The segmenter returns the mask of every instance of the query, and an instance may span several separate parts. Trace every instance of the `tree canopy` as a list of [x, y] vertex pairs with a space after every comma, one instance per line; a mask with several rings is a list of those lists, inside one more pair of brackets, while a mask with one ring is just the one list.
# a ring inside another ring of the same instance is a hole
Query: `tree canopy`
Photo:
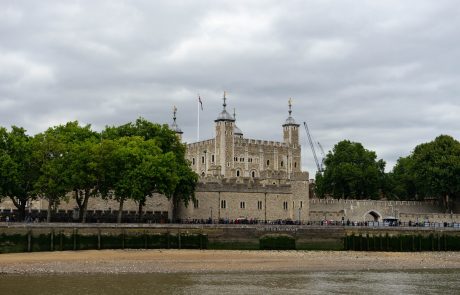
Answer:
[[369, 198], [374, 199], [378, 198], [382, 188], [384, 179], [384, 172], [385, 162], [382, 160], [377, 160], [376, 153], [366, 149], [359, 143], [343, 140], [335, 145], [332, 151], [327, 153], [324, 163], [325, 167], [323, 174], [319, 173], [316, 176], [316, 192], [319, 197], [331, 196], [335, 198], [343, 198], [348, 199], [350, 198], [363, 199]]
[[24, 218], [26, 206], [28, 202], [36, 197], [34, 189], [34, 184], [37, 180], [39, 175], [38, 170], [39, 168], [33, 156], [33, 147], [32, 138], [26, 134], [26, 130], [20, 127], [12, 126], [10, 133], [4, 128], [0, 128], [0, 200], [8, 196], [18, 209], [19, 213], [19, 218]]
[[440, 135], [433, 141], [416, 146], [413, 152], [407, 157], [399, 159], [392, 172], [393, 181], [397, 190], [395, 193], [408, 198], [415, 198], [422, 199], [428, 197], [441, 199], [448, 209], [451, 207], [453, 199], [457, 199], [460, 195], [460, 143], [449, 135]]
[[24, 129], [13, 126], [10, 132], [4, 128], [0, 128], [0, 200], [9, 196], [21, 213], [20, 217], [24, 219], [26, 203], [37, 196], [49, 200], [48, 215], [61, 201], [69, 199], [69, 193], [75, 199], [80, 212], [80, 221], [85, 222], [88, 200], [92, 197], [112, 198], [120, 202], [119, 219], [120, 221], [124, 201], [130, 199], [138, 203], [141, 210], [147, 199], [158, 193], [187, 203], [193, 196], [198, 177], [191, 169], [185, 158], [185, 146], [168, 126], [149, 122], [140, 117], [135, 123], [107, 127], [100, 133], [93, 131], [90, 125], [81, 126], [76, 121], [53, 127], [32, 137], [27, 135]]

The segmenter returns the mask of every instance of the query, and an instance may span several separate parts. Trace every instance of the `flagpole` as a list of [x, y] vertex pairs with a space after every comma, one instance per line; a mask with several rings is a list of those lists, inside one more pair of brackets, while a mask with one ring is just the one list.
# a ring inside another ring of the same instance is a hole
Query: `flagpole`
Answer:
[[197, 142], [199, 142], [200, 134], [199, 136], [200, 130], [200, 102], [198, 99], [197, 104]]

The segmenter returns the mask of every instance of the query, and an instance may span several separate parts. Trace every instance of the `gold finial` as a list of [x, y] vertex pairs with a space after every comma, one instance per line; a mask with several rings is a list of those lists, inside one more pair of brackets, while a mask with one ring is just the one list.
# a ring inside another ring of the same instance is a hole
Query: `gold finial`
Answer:
[[291, 116], [292, 110], [292, 98], [289, 98], [288, 102], [289, 108], [289, 116]]
[[226, 91], [224, 91], [224, 98], [226, 98]]
[[236, 111], [234, 107], [233, 112], [233, 116], [236, 121]]
[[292, 105], [292, 98], [289, 98], [288, 103], [290, 108]]

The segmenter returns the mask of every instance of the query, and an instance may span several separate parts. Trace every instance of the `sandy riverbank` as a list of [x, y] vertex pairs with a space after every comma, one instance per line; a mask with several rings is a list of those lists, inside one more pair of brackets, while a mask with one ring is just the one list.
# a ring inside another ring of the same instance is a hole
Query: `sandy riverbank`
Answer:
[[290, 271], [320, 271], [353, 270], [437, 269], [452, 268], [460, 269], [460, 252], [433, 252], [411, 253], [379, 252], [299, 251], [263, 251], [191, 250], [94, 250], [90, 251], [42, 252], [26, 253], [0, 254], [0, 273], [165, 273], [184, 272], [188, 273], [211, 272]]

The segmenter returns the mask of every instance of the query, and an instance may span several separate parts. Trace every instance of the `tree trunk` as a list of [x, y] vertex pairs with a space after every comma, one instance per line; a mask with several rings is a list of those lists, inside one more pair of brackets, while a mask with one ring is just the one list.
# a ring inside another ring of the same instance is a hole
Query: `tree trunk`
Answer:
[[15, 206], [18, 210], [19, 216], [18, 215], [15, 219], [15, 221], [23, 221], [25, 217], [25, 209], [27, 201], [27, 197], [25, 200], [20, 199], [22, 198], [11, 197], [10, 198]]
[[171, 214], [172, 218], [172, 222], [174, 223], [178, 222], [179, 217], [178, 214], [179, 200], [177, 196], [173, 195], [172, 198], [172, 212]]
[[79, 212], [78, 219], [81, 223], [83, 219], [83, 205], [84, 201], [82, 200], [81, 195], [79, 191], [80, 190], [75, 189], [74, 194], [75, 192], [75, 197], [76, 203], [78, 207], [79, 211], [78, 214]]
[[138, 212], [138, 220], [140, 223], [142, 215], [143, 207], [145, 204], [145, 199], [139, 201]]
[[449, 196], [448, 194], [445, 194], [444, 199], [445, 206], [446, 210], [446, 212], [449, 212], [450, 211]]
[[121, 223], [122, 217], [123, 206], [124, 202], [124, 198], [121, 198], [119, 204], [119, 210], [118, 212], [117, 223]]
[[82, 211], [81, 220], [82, 223], [86, 223], [87, 209], [89, 199], [90, 195], [90, 191], [87, 189], [86, 188], [84, 195], [83, 205], [81, 209], [80, 210]]
[[46, 222], [49, 223], [50, 223], [51, 219], [51, 217], [52, 203], [51, 199], [48, 199], [48, 204], [47, 217]]

